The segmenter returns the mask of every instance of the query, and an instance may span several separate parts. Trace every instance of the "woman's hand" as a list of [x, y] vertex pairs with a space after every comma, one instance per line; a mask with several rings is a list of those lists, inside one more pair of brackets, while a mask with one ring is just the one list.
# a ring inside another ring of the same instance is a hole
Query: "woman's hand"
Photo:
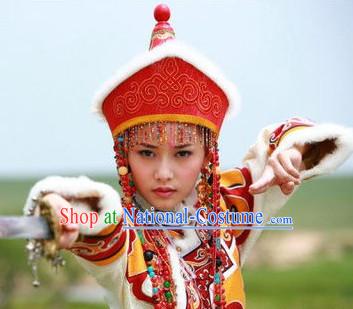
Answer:
[[62, 249], [69, 249], [75, 242], [79, 235], [79, 228], [78, 224], [69, 223], [65, 224], [61, 224], [61, 219], [60, 210], [64, 207], [69, 208], [71, 207], [70, 203], [59, 195], [54, 193], [51, 193], [44, 196], [43, 200], [51, 205], [55, 210], [60, 227], [59, 248]]
[[305, 146], [294, 146], [294, 147], [279, 153], [276, 155], [271, 155], [266, 166], [262, 175], [257, 181], [250, 186], [249, 191], [252, 194], [257, 194], [265, 192], [269, 188], [274, 185], [278, 185], [283, 193], [287, 195], [291, 194], [294, 190], [295, 186], [301, 184], [300, 174], [299, 172], [304, 169], [304, 165], [302, 161], [302, 155], [305, 150]]

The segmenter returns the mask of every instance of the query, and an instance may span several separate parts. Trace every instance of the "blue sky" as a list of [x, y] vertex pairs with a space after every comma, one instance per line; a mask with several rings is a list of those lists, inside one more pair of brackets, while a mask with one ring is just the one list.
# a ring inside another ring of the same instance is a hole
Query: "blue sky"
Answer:
[[[59, 1], [0, 1], [0, 35], [1, 39], [0, 60], [0, 131], [1, 135], [0, 176], [62, 174], [115, 173], [111, 136], [107, 126], [90, 113], [92, 99], [97, 89], [124, 63], [148, 48], [150, 34], [154, 25], [153, 10], [158, 1]], [[237, 86], [242, 98], [241, 112], [233, 122], [224, 124], [220, 143], [222, 167], [239, 166], [248, 147], [254, 142], [259, 131], [263, 126], [295, 116], [307, 117], [320, 123], [331, 122], [353, 127], [353, 2], [344, 0], [290, 1], [166, 1], [172, 12], [171, 23], [179, 39], [191, 45], [216, 63]], [[353, 172], [353, 157], [340, 168], [339, 172]]]

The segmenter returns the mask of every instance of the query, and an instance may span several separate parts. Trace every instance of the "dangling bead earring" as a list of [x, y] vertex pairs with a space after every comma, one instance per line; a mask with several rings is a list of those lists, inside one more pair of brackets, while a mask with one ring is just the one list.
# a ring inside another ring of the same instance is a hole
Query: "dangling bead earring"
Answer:
[[[223, 272], [224, 254], [222, 250], [221, 243], [221, 232], [219, 228], [213, 230], [213, 242], [211, 250], [213, 265], [214, 287], [214, 304], [219, 308], [223, 308], [225, 304], [225, 297], [223, 285], [224, 279]], [[215, 141], [211, 152], [212, 186], [212, 200], [213, 210], [217, 215], [221, 211], [220, 200], [220, 185], [219, 164], [218, 143]], [[216, 222], [216, 226], [220, 227], [219, 226], [218, 222]]]
[[198, 202], [197, 208], [202, 207], [206, 207], [208, 210], [209, 206], [209, 200], [211, 193], [211, 186], [210, 186], [208, 181], [210, 177], [210, 169], [208, 165], [207, 166], [202, 168], [200, 180], [196, 187], [198, 196]]
[[[212, 195], [212, 188], [210, 184], [211, 174], [211, 163], [209, 159], [204, 167], [202, 167], [200, 180], [196, 187], [198, 198], [197, 202], [194, 206], [196, 209], [200, 207], [206, 207], [208, 212], [210, 205], [210, 199]], [[201, 137], [201, 147], [206, 148], [208, 155], [210, 152], [210, 146], [208, 142], [207, 136], [209, 129], [200, 126], [196, 128]]]
[[136, 189], [132, 180], [129, 170], [127, 157], [128, 147], [128, 142], [129, 132], [125, 132], [117, 137], [115, 140], [114, 147], [116, 164], [118, 172], [119, 178], [120, 178], [119, 183], [121, 186], [123, 192], [122, 197], [122, 203], [123, 207], [125, 207], [130, 210], [132, 206], [132, 199], [136, 191]]

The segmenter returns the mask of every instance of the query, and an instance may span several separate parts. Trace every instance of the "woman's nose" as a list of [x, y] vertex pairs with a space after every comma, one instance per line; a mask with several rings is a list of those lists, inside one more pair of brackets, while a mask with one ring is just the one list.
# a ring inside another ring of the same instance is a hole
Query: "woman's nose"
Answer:
[[156, 180], [163, 181], [171, 180], [173, 177], [174, 176], [173, 173], [170, 162], [167, 161], [169, 160], [164, 160], [162, 159], [159, 164], [155, 171], [155, 175], [154, 176]]

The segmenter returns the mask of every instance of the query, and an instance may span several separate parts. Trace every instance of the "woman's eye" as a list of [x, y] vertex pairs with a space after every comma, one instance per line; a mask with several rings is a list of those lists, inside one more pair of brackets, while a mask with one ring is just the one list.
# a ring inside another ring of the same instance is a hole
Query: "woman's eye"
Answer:
[[139, 150], [139, 154], [144, 157], [153, 157], [154, 155], [154, 153], [152, 151], [148, 150], [141, 150], [140, 152]]
[[185, 151], [181, 151], [177, 152], [176, 156], [179, 157], [188, 157], [193, 153], [190, 151], [183, 150]]

